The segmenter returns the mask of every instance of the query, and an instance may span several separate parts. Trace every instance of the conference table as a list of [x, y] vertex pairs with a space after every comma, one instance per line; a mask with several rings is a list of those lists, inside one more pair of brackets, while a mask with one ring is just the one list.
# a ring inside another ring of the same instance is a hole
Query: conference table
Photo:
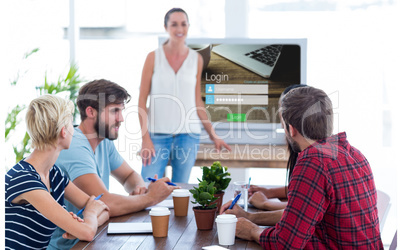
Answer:
[[[149, 214], [149, 210], [144, 210], [126, 215], [112, 218], [98, 229], [97, 233], [93, 241], [89, 242], [84, 241], [80, 241], [71, 249], [101, 249], [105, 250], [110, 249], [183, 249], [202, 249], [204, 246], [219, 245], [216, 222], [212, 230], [202, 231], [197, 229], [193, 209], [192, 211], [193, 204], [189, 202], [188, 214], [187, 217], [176, 217], [172, 207], [169, 222], [169, 227], [168, 236], [164, 238], [159, 238], [153, 237], [152, 233], [144, 234], [121, 234], [107, 235], [108, 224], [112, 222], [152, 222]], [[220, 246], [230, 249], [262, 249], [257, 242], [249, 241], [236, 238], [233, 246]], [[223, 204], [233, 198], [233, 187], [232, 183], [226, 190], [223, 200]], [[177, 184], [183, 188], [190, 189], [198, 184]], [[249, 208], [249, 211], [259, 211], [254, 208]], [[172, 199], [171, 196], [166, 199]], [[191, 196], [189, 201], [193, 200]]]

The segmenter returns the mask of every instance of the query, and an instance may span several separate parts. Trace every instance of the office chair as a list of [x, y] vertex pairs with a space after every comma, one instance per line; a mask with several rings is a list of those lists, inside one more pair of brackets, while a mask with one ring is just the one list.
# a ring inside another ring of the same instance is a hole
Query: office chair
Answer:
[[387, 216], [391, 205], [390, 200], [390, 196], [385, 193], [385, 192], [378, 190], [377, 191], [377, 205], [379, 218], [380, 226], [380, 232], [382, 232], [385, 222]]

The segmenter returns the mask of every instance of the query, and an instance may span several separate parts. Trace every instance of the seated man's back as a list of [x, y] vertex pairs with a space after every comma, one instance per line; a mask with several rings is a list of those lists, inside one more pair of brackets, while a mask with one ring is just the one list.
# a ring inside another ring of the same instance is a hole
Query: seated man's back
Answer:
[[[294, 246], [303, 246], [314, 249], [327, 248], [335, 249], [354, 248], [360, 247], [366, 249], [372, 247], [378, 249], [382, 247], [379, 228], [378, 214], [376, 204], [377, 200], [376, 191], [370, 166], [364, 156], [347, 142], [345, 132], [323, 141], [319, 141], [300, 153], [289, 187], [289, 202], [283, 215], [285, 219], [278, 223], [274, 232], [269, 238], [277, 236], [275, 240], [265, 243], [282, 242], [286, 248]], [[269, 235], [268, 229], [262, 235]]]
[[285, 129], [286, 137], [289, 144], [295, 152], [299, 152], [298, 158], [290, 179], [288, 194], [288, 204], [281, 219], [274, 228], [269, 228], [260, 233], [259, 242], [265, 249], [360, 249], [383, 249], [380, 235], [377, 205], [377, 195], [372, 172], [369, 164], [365, 157], [347, 141], [345, 132], [332, 136], [333, 126], [333, 118], [332, 103], [324, 91], [309, 86], [290, 90], [280, 101], [280, 114], [282, 123]]

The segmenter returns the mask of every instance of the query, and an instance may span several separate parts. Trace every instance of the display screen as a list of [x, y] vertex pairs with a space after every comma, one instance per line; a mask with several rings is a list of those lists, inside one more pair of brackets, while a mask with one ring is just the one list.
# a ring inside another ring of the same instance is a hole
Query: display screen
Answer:
[[223, 43], [205, 44], [199, 44], [189, 43], [188, 46], [197, 51], [202, 55], [204, 62], [201, 80], [201, 86], [202, 98], [211, 121], [212, 122], [257, 123], [280, 123], [278, 115], [278, 101], [281, 94], [286, 87], [296, 84], [301, 84], [301, 50], [299, 45], [285, 44], [227, 44]]

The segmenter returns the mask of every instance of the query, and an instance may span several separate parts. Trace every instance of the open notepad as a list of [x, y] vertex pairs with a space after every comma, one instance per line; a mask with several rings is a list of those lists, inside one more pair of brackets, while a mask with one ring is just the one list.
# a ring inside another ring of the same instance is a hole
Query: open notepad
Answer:
[[[137, 223], [123, 222], [125, 223], [109, 223], [108, 228], [107, 234], [122, 234], [141, 233], [152, 233], [152, 224], [143, 222]], [[170, 199], [169, 200], [165, 200], [153, 206], [146, 208], [146, 210], [150, 210], [153, 207], [162, 207], [173, 208], [173, 201], [174, 200]]]
[[169, 199], [165, 200], [163, 200], [163, 201], [153, 206], [146, 208], [146, 210], [149, 210], [153, 208], [154, 207], [163, 207], [172, 208], [174, 207], [173, 200], [171, 199], [167, 200]]
[[122, 234], [141, 233], [152, 233], [152, 223], [129, 223], [125, 222], [127, 223], [109, 223], [108, 228], [107, 234]]

